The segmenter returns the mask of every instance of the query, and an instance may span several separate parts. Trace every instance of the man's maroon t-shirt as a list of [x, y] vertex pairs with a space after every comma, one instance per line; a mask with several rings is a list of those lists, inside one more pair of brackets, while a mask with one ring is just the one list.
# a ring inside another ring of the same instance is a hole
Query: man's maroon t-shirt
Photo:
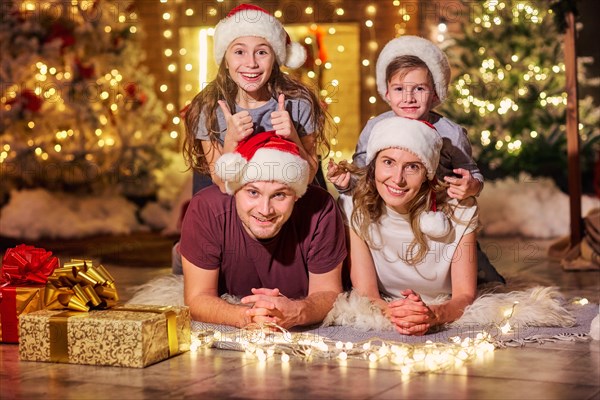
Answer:
[[308, 272], [319, 274], [329, 272], [345, 259], [347, 253], [344, 227], [340, 212], [335, 201], [329, 193], [318, 187], [310, 185], [305, 195], [296, 202], [290, 218], [274, 238], [264, 241], [259, 241], [249, 236], [237, 214], [234, 197], [222, 193], [215, 184], [195, 194], [191, 201], [183, 221], [180, 248], [181, 254], [195, 266], [205, 269], [219, 269], [219, 295], [226, 293], [237, 296], [251, 295], [251, 288], [279, 288], [281, 293], [290, 298], [302, 298], [308, 295]]

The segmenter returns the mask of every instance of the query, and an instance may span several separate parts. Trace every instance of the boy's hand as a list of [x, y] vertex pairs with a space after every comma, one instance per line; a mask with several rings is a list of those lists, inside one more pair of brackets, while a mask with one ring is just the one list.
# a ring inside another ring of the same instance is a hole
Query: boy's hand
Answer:
[[460, 175], [460, 178], [449, 176], [445, 176], [444, 179], [450, 186], [447, 191], [449, 197], [461, 200], [478, 194], [481, 184], [481, 182], [473, 177], [469, 171], [461, 168], [453, 169], [454, 174]]
[[248, 111], [245, 110], [232, 115], [232, 114], [226, 102], [219, 99], [218, 103], [225, 117], [227, 125], [227, 133], [226, 138], [233, 142], [234, 147], [253, 132], [253, 121]]
[[296, 130], [292, 122], [292, 120], [289, 114], [285, 109], [285, 96], [282, 92], [278, 98], [278, 105], [277, 110], [271, 113], [271, 122], [276, 134], [289, 139], [293, 140], [293, 134], [297, 135]]
[[351, 177], [351, 173], [347, 170], [334, 162], [333, 159], [329, 159], [327, 167], [327, 172], [326, 176], [329, 181], [339, 190], [344, 190], [348, 188], [350, 184]]

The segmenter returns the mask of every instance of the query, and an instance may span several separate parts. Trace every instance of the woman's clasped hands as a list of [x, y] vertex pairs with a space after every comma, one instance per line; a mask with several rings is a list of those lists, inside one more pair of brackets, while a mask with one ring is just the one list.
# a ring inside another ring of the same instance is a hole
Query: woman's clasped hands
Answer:
[[410, 289], [407, 289], [401, 292], [404, 298], [391, 301], [388, 305], [385, 313], [399, 333], [407, 335], [423, 335], [427, 332], [429, 328], [435, 324], [435, 313], [425, 303], [417, 293]]

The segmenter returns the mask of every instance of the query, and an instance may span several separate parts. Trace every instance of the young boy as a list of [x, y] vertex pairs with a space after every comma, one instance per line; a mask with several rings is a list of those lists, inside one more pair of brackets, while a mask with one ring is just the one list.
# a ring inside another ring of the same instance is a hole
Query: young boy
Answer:
[[[378, 58], [376, 68], [376, 77], [378, 92], [393, 109], [368, 121], [360, 135], [353, 158], [353, 165], [360, 168], [365, 166], [367, 144], [373, 128], [379, 121], [395, 116], [399, 116], [426, 121], [433, 125], [443, 139], [440, 161], [436, 174], [438, 179], [448, 183], [448, 195], [459, 200], [478, 195], [483, 188], [483, 177], [472, 157], [472, 149], [464, 128], [450, 120], [431, 110], [446, 99], [450, 78], [450, 66], [446, 55], [429, 40], [414, 36], [404, 36], [392, 40], [386, 44]], [[354, 185], [350, 171], [330, 160], [328, 167], [327, 177], [341, 193], [351, 190]], [[478, 254], [479, 274], [479, 282], [504, 281], [483, 253], [479, 249]]]

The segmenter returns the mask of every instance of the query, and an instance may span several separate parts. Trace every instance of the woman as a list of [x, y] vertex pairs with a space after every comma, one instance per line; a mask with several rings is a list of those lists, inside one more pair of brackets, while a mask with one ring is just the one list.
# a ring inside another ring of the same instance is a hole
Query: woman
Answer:
[[[367, 164], [352, 196], [340, 195], [340, 202], [348, 219], [350, 243], [350, 274], [354, 290], [377, 304], [399, 333], [410, 335], [422, 335], [434, 326], [454, 321], [461, 316], [466, 306], [474, 301], [476, 294], [476, 248], [477, 206], [473, 197], [460, 201], [446, 197], [445, 189], [434, 177], [439, 162], [442, 139], [435, 129], [426, 122], [393, 116], [376, 124], [367, 145]], [[381, 297], [394, 299], [388, 302]]]

